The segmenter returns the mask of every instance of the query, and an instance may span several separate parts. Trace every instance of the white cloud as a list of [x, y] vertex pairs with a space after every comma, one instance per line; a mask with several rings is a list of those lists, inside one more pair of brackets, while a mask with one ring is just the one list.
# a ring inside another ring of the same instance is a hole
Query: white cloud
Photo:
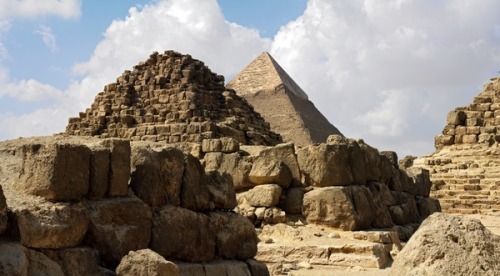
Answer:
[[81, 0], [42, 0], [44, 1], [36, 0], [2, 0], [0, 3], [0, 18], [33, 18], [43, 16], [58, 16], [67, 19], [80, 17], [81, 13]]
[[113, 82], [125, 69], [129, 69], [140, 60], [145, 60], [150, 52], [173, 49], [203, 61], [214, 71], [230, 77], [239, 71], [263, 50], [271, 49], [271, 53], [277, 60], [304, 89], [315, 104], [333, 124], [349, 137], [361, 138], [382, 150], [397, 150], [400, 155], [409, 154], [419, 155], [433, 151], [433, 137], [439, 133], [444, 125], [446, 113], [457, 106], [469, 104], [481, 87], [500, 68], [499, 21], [497, 14], [500, 4], [497, 0], [471, 1], [440, 0], [432, 1], [400, 0], [367, 0], [345, 1], [310, 0], [303, 15], [282, 27], [273, 41], [261, 38], [258, 32], [226, 21], [215, 0], [167, 0], [155, 2], [140, 9], [132, 8], [125, 20], [116, 20], [109, 27], [89, 60], [75, 66], [74, 71], [82, 76], [82, 80], [71, 84], [62, 94], [52, 93], [58, 99], [52, 105], [21, 116], [0, 116], [0, 123], [4, 126], [0, 133], [0, 139], [24, 135], [46, 134], [63, 131], [68, 117], [75, 116], [90, 105], [94, 97], [106, 83]]
[[40, 24], [36, 30], [35, 29], [34, 33], [40, 35], [45, 45], [49, 48], [51, 52], [55, 53], [59, 50], [56, 41], [56, 37], [52, 31], [52, 29], [48, 26], [41, 24]]
[[[62, 95], [61, 91], [47, 84], [41, 83], [35, 80], [31, 79], [26, 80], [22, 80], [18, 82], [5, 82], [6, 79], [8, 79], [6, 72], [0, 72], [0, 97], [9, 97], [20, 101], [29, 102], [43, 101], [50, 100], [54, 100], [59, 99]], [[1, 82], [3, 78], [4, 83]]]
[[482, 1], [476, 6], [477, 1], [454, 1], [450, 0], [428, 1], [401, 0], [383, 1], [372, 0], [344, 1], [310, 0], [307, 8], [302, 16], [282, 27], [273, 42], [271, 53], [308, 93], [310, 98], [332, 123], [348, 136], [361, 138], [381, 149], [393, 149], [402, 154], [423, 154], [433, 151], [433, 137], [439, 133], [444, 125], [445, 113], [458, 106], [468, 104], [499, 65], [500, 47], [498, 33], [500, 1]]

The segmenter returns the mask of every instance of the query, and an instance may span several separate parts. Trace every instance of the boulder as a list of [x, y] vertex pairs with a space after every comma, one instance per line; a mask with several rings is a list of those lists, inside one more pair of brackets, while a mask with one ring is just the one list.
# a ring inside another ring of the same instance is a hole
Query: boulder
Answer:
[[255, 186], [247, 179], [253, 165], [248, 161], [246, 157], [242, 156], [238, 153], [225, 154], [223, 153], [207, 153], [204, 158], [205, 166], [205, 170], [208, 172], [214, 171], [218, 171], [221, 175], [228, 174], [232, 179], [233, 184], [236, 191], [252, 187]]
[[280, 197], [282, 189], [279, 185], [275, 184], [266, 184], [264, 185], [260, 185], [255, 187], [248, 191], [243, 193], [242, 198], [250, 205], [256, 207], [269, 207], [276, 206], [279, 202]]
[[500, 264], [500, 237], [493, 234], [481, 224], [479, 220], [439, 213], [434, 213], [425, 220], [399, 253], [392, 266], [390, 275], [498, 275]]
[[149, 148], [139, 147], [134, 147], [132, 159], [133, 167], [131, 178], [131, 187], [135, 194], [143, 201], [153, 207], [158, 207], [166, 204], [177, 205], [181, 204], [180, 196], [183, 177], [183, 173], [185, 168], [184, 155], [180, 150], [174, 148], [170, 148], [155, 150]]
[[301, 178], [299, 166], [297, 159], [297, 156], [295, 152], [295, 148], [293, 143], [286, 143], [280, 144], [275, 146], [264, 149], [260, 152], [258, 158], [269, 162], [274, 160], [278, 160], [282, 162], [287, 166], [290, 171], [292, 175], [293, 181], [294, 186], [301, 185]]
[[80, 144], [60, 142], [61, 141], [50, 141], [48, 142], [35, 142], [26, 144], [22, 146], [22, 152], [23, 160], [18, 189], [22, 192], [32, 195], [40, 196], [48, 200], [55, 201], [70, 201], [79, 200], [89, 192], [89, 169], [91, 151], [87, 146]]
[[324, 187], [331, 186], [345, 186], [353, 184], [354, 180], [349, 163], [349, 154], [347, 146], [338, 144], [333, 145], [329, 144], [321, 144], [317, 145], [313, 145], [302, 148], [297, 151], [297, 158], [301, 172], [304, 178], [304, 183], [308, 186]]
[[117, 265], [123, 256], [125, 256], [129, 251], [143, 249], [148, 247], [150, 241], [152, 213], [151, 208], [136, 197], [126, 197], [122, 198], [116, 198], [93, 201], [86, 202], [90, 220], [90, 230], [87, 236], [87, 243], [101, 252], [105, 262], [111, 266]]
[[231, 212], [211, 212], [209, 215], [211, 225], [214, 229], [216, 240], [216, 253], [218, 257], [225, 259], [230, 259], [243, 260], [253, 258], [257, 252], [257, 245], [258, 241], [254, 226], [248, 219], [238, 214]]
[[285, 189], [289, 187], [292, 180], [292, 175], [289, 168], [284, 163], [279, 160], [267, 160], [263, 158], [257, 158], [254, 162], [251, 170], [249, 174], [249, 180], [253, 183], [258, 185], [263, 184], [270, 183], [274, 183], [279, 185]]
[[313, 223], [321, 224], [348, 231], [357, 230], [361, 230], [369, 227], [373, 220], [373, 209], [370, 203], [371, 194], [367, 188], [362, 186], [351, 186], [349, 187], [332, 187], [316, 188], [304, 195], [303, 206], [303, 212], [308, 222]]
[[143, 249], [136, 251], [130, 251], [127, 255], [123, 257], [120, 263], [116, 269], [117, 276], [174, 276], [179, 275], [179, 269], [176, 264], [166, 260], [160, 255], [153, 251], [149, 249]]
[[183, 208], [174, 206], [166, 205], [154, 213], [150, 248], [164, 257], [169, 260], [193, 262], [207, 262], [211, 261], [215, 258], [216, 246], [216, 239], [215, 234], [210, 224], [210, 218], [206, 215]]
[[19, 232], [20, 242], [26, 247], [42, 249], [52, 249], [72, 247], [77, 246], [83, 239], [87, 231], [89, 222], [85, 208], [82, 203], [75, 204], [63, 203], [37, 202], [30, 202], [28, 197], [26, 201], [18, 205], [12, 206], [15, 223], [18, 223], [15, 227]]
[[347, 147], [349, 159], [349, 164], [354, 180], [354, 184], [363, 185], [366, 183], [366, 169], [365, 158], [364, 153], [359, 145], [356, 141], [352, 139], [346, 138], [340, 135], [330, 135], [327, 140], [327, 144], [331, 145], [335, 145], [338, 147]]

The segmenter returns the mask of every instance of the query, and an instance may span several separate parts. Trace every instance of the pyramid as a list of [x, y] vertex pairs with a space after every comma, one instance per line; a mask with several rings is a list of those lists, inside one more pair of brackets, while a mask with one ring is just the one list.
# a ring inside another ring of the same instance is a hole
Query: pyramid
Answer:
[[279, 133], [285, 141], [294, 143], [300, 146], [304, 146], [315, 143], [321, 143], [325, 142], [329, 135], [334, 134], [342, 135], [338, 129], [330, 123], [317, 109], [311, 101], [309, 101], [307, 95], [273, 58], [269, 53], [263, 52], [227, 84], [227, 87], [235, 90], [237, 94], [245, 98], [264, 118], [270, 124], [273, 131]]
[[443, 211], [454, 213], [479, 213], [500, 212], [500, 85], [500, 78], [493, 78], [475, 98], [470, 105], [456, 108], [447, 114], [447, 123], [443, 130], [441, 135], [436, 136], [435, 141], [436, 151], [430, 155], [414, 160], [414, 166], [426, 168], [430, 171], [433, 184], [432, 196], [440, 200]]
[[170, 143], [187, 142], [200, 142], [204, 139], [227, 137], [232, 137], [242, 144], [251, 145], [274, 145], [282, 141], [280, 136], [270, 130], [269, 125], [246, 101], [224, 86], [224, 77], [211, 72], [204, 63], [187, 55], [182, 55], [173, 51], [167, 51], [163, 54], [155, 53], [151, 54], [148, 60], [135, 66], [132, 71], [127, 70], [113, 83], [106, 85], [103, 91], [96, 96], [93, 104], [85, 112], [81, 112], [77, 118], [70, 118], [65, 132], [70, 135], [93, 136], [104, 138], [115, 137], [146, 141], [158, 141]]

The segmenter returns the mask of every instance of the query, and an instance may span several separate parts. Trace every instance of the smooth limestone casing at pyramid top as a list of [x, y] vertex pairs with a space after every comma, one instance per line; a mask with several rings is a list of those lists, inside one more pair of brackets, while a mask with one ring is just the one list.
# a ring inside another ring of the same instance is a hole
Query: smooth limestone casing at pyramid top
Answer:
[[429, 170], [433, 185], [431, 196], [440, 200], [444, 212], [456, 213], [479, 213], [500, 212], [500, 150], [499, 146], [500, 138], [500, 78], [496, 77], [485, 85], [483, 91], [476, 96], [471, 104], [465, 107], [458, 107], [447, 114], [447, 123], [443, 130], [441, 135], [436, 136], [435, 141], [436, 151], [430, 155], [414, 160], [414, 166], [421, 167]]
[[280, 133], [286, 142], [292, 142], [297, 145], [304, 146], [312, 144], [325, 142], [329, 135], [335, 134], [342, 135], [340, 131], [327, 120], [308, 98], [307, 94], [296, 83], [273, 58], [269, 53], [263, 52], [229, 82], [227, 87], [235, 90], [237, 94], [248, 100], [254, 107], [270, 124], [273, 131]]
[[169, 143], [186, 142], [200, 142], [204, 139], [224, 137], [232, 137], [242, 144], [259, 145], [274, 145], [282, 141], [279, 135], [269, 130], [269, 124], [242, 98], [233, 91], [224, 87], [224, 77], [213, 73], [201, 61], [193, 59], [188, 55], [184, 55], [171, 51], [167, 51], [163, 54], [153, 53], [148, 60], [135, 66], [132, 71], [126, 70], [115, 82], [105, 86], [104, 91], [99, 93], [91, 107], [80, 114], [78, 118], [71, 118], [66, 129], [67, 134], [75, 135], [94, 136], [103, 138], [112, 137], [125, 138], [135, 141], [161, 141]]

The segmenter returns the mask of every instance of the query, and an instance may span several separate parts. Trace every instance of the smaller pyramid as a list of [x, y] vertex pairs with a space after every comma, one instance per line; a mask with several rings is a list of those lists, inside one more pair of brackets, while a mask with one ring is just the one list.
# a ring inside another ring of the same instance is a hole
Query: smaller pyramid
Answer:
[[127, 70], [113, 83], [106, 85], [103, 91], [97, 94], [92, 106], [75, 118], [70, 118], [65, 132], [70, 135], [93, 136], [102, 138], [115, 137], [136, 140], [173, 143], [184, 142], [200, 142], [204, 139], [227, 137], [231, 137], [246, 145], [275, 145], [282, 141], [280, 136], [270, 130], [269, 125], [247, 102], [232, 90], [224, 88], [224, 76], [215, 74], [202, 62], [193, 58], [189, 55], [183, 55], [170, 50], [163, 54], [153, 53], [146, 61], [134, 66], [133, 70]]
[[326, 141], [329, 135], [335, 134], [342, 135], [338, 129], [327, 120], [308, 98], [307, 94], [298, 85], [273, 58], [269, 53], [263, 52], [227, 84], [227, 87], [235, 90], [238, 95], [244, 97], [249, 103], [253, 105], [254, 109], [262, 115], [266, 121], [270, 123], [271, 130], [281, 135], [286, 142], [292, 142], [300, 146], [304, 146], [316, 143], [322, 143]]

